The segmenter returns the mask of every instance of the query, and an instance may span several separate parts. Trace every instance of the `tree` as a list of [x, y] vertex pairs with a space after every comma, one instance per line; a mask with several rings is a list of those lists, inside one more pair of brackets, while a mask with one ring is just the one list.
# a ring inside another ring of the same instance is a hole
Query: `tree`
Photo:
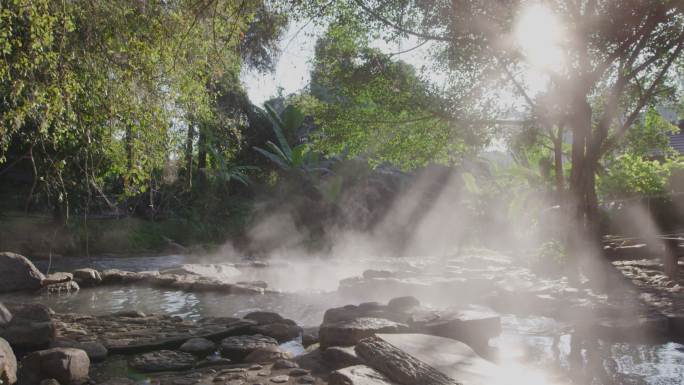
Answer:
[[317, 129], [312, 137], [316, 146], [331, 155], [345, 151], [354, 156], [363, 156], [373, 164], [392, 163], [406, 170], [423, 166], [431, 162], [453, 164], [461, 161], [466, 152], [472, 153], [485, 142], [486, 134], [470, 130], [468, 125], [452, 122], [449, 100], [418, 75], [413, 67], [376, 48], [371, 48], [371, 32], [357, 20], [349, 17], [329, 25], [325, 34], [317, 41], [308, 96], [299, 99], [299, 103], [307, 113], [315, 118]]
[[[570, 232], [584, 239], [597, 237], [598, 212], [595, 182], [600, 160], [618, 145], [647, 107], [655, 103], [672, 89], [673, 66], [682, 61], [684, 46], [684, 2], [673, 0], [586, 0], [582, 1], [554, 0], [537, 3], [510, 1], [413, 0], [396, 2], [369, 0], [351, 0], [328, 12], [334, 18], [351, 13], [377, 30], [387, 31], [396, 39], [412, 38], [432, 42], [435, 62], [452, 74], [445, 92], [463, 96], [460, 100], [464, 102], [484, 88], [507, 86], [515, 91], [524, 101], [530, 116], [549, 132], [556, 130], [560, 139], [563, 127], [572, 135], [571, 154], [572, 167], [569, 178], [569, 194], [566, 199], [576, 231]], [[546, 92], [534, 94], [529, 83], [520, 73], [531, 69], [540, 72], [547, 80]], [[553, 23], [560, 25], [560, 29], [534, 32], [535, 22], [553, 28]], [[525, 46], [534, 41], [544, 44], [535, 51]], [[562, 60], [548, 62], [548, 55], [555, 56]]]
[[[3, 170], [26, 158], [33, 164], [34, 182], [29, 195], [29, 203], [40, 189], [48, 202], [68, 217], [70, 200], [77, 202], [87, 211], [92, 192], [106, 200], [107, 193], [114, 193], [123, 198], [134, 196], [149, 190], [154, 178], [174, 154], [181, 153], [184, 145], [193, 154], [196, 124], [203, 124], [198, 136], [206, 140], [209, 129], [218, 127], [206, 123], [218, 121], [217, 97], [215, 84], [228, 79], [239, 86], [239, 74], [245, 63], [266, 71], [272, 64], [272, 56], [277, 53], [275, 42], [286, 24], [286, 17], [262, 1], [231, 2], [226, 0], [149, 2], [119, 0], [109, 2], [0, 0], [0, 165], [10, 154], [14, 159]], [[188, 173], [194, 166], [194, 160], [188, 167]], [[183, 133], [190, 141], [183, 143]]]

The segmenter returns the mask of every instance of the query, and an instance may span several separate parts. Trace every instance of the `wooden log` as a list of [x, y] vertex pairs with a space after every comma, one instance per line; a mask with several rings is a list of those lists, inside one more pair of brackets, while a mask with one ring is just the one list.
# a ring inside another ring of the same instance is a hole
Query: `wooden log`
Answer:
[[437, 370], [397, 348], [378, 337], [374, 336], [361, 340], [356, 346], [355, 351], [369, 366], [383, 374], [392, 381], [402, 385], [458, 385], [459, 383]]

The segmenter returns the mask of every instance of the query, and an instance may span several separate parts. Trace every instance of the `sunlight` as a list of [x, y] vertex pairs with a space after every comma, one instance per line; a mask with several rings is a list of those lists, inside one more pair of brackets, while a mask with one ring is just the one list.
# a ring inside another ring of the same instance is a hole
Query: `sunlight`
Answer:
[[558, 19], [551, 10], [542, 4], [537, 3], [528, 5], [521, 13], [515, 27], [515, 39], [526, 59], [533, 68], [539, 70], [555, 70], [563, 64], [564, 60], [564, 56], [559, 44], [563, 36], [563, 30]]

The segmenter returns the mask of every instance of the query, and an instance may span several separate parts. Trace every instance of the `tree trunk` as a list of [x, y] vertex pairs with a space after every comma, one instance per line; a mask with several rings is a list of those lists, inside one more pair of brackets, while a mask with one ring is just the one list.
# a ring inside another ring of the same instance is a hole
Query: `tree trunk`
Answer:
[[197, 172], [201, 180], [203, 181], [205, 180], [207, 164], [207, 147], [206, 128], [202, 126], [199, 127], [198, 146], [197, 168]]
[[189, 123], [188, 127], [185, 152], [186, 170], [186, 188], [191, 191], [192, 185], [192, 181], [193, 159], [193, 147], [194, 135], [195, 131], [193, 123]]
[[563, 154], [562, 150], [563, 140], [563, 127], [559, 126], [557, 130], [557, 134], [554, 138], [553, 142], [554, 156], [554, 169], [555, 173], [556, 195], [556, 201], [558, 204], [562, 204], [565, 190], [564, 174], [563, 165]]
[[124, 184], [124, 191], [128, 193], [129, 187], [129, 179], [132, 171], [133, 163], [133, 147], [132, 128], [129, 124], [126, 129], [124, 141], [126, 154], [126, 173], [123, 178]]

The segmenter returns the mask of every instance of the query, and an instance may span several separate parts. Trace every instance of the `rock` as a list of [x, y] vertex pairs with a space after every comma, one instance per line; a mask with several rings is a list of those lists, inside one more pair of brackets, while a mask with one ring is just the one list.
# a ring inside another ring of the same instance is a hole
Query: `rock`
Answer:
[[[418, 385], [422, 384], [441, 385], [457, 385], [458, 383], [451, 378], [422, 361], [415, 358], [411, 355], [389, 343], [380, 337], [375, 336], [364, 339], [357, 344], [355, 349], [358, 356], [362, 358], [369, 366], [387, 376], [391, 380], [402, 385]], [[419, 348], [432, 351], [434, 346], [427, 344], [422, 344]], [[412, 336], [410, 335], [402, 334], [402, 336]], [[464, 380], [459, 377], [459, 381]], [[485, 384], [488, 382], [481, 382]]]
[[221, 351], [224, 356], [235, 361], [240, 361], [244, 359], [252, 352], [260, 348], [277, 347], [278, 341], [270, 337], [259, 335], [242, 335], [240, 336], [234, 336], [226, 338], [221, 341]]
[[322, 355], [322, 351], [319, 349], [314, 349], [304, 354], [300, 355], [295, 358], [295, 362], [301, 367], [309, 370], [314, 373], [324, 374], [329, 372], [329, 369]]
[[10, 346], [8, 342], [1, 338], [0, 339], [0, 384], [4, 384], [11, 385], [16, 383], [17, 379], [17, 361], [13, 351]]
[[395, 385], [390, 380], [381, 373], [365, 365], [356, 365], [354, 366], [346, 367], [335, 371], [330, 374], [328, 381], [328, 385]]
[[378, 270], [368, 269], [370, 270], [365, 270], [362, 274], [363, 277], [367, 279], [380, 278], [387, 278], [394, 277], [395, 273], [391, 271], [385, 270]]
[[18, 374], [20, 385], [34, 385], [45, 379], [56, 379], [61, 385], [80, 385], [88, 381], [90, 361], [85, 351], [79, 349], [67, 348], [55, 348], [34, 352], [26, 356], [21, 362], [21, 367]]
[[108, 349], [102, 344], [96, 341], [92, 341], [80, 342], [68, 339], [63, 338], [59, 338], [51, 343], [51, 347], [75, 348], [85, 351], [92, 363], [93, 362], [98, 362], [103, 361], [107, 358], [108, 354]]
[[41, 287], [41, 283], [45, 276], [26, 258], [18, 254], [3, 251], [0, 255], [0, 292], [7, 292], [23, 290], [36, 290]]
[[195, 357], [189, 353], [167, 350], [160, 350], [134, 356], [133, 358], [129, 360], [129, 366], [141, 372], [181, 371], [193, 368], [197, 362]]
[[297, 368], [298, 364], [290, 360], [284, 359], [280, 359], [276, 361], [275, 361], [273, 365], [272, 364], [272, 369], [276, 370], [287, 369]]
[[145, 313], [137, 310], [126, 310], [122, 311], [111, 313], [111, 316], [115, 317], [132, 318], [146, 318], [147, 316]]
[[178, 267], [161, 271], [160, 274], [165, 275], [169, 274], [182, 275], [193, 275], [221, 281], [225, 282], [234, 281], [234, 278], [242, 274], [240, 271], [230, 264], [185, 264]]
[[401, 312], [407, 311], [420, 306], [420, 302], [415, 297], [411, 296], [400, 297], [394, 298], [389, 301], [387, 306], [389, 310]]
[[293, 340], [300, 336], [302, 332], [302, 328], [295, 324], [287, 323], [289, 324], [281, 323], [272, 323], [270, 324], [257, 326], [253, 328], [255, 333], [260, 334], [274, 338], [281, 343]]
[[50, 284], [41, 288], [40, 293], [42, 294], [57, 295], [74, 293], [80, 290], [79, 285], [74, 281], [66, 281], [58, 283]]
[[116, 378], [108, 379], [107, 381], [99, 383], [98, 385], [136, 385], [137, 383], [131, 379], [118, 377]]
[[313, 376], [309, 375], [305, 375], [300, 377], [299, 377], [297, 381], [298, 384], [313, 384], [317, 381], [316, 380]]
[[270, 382], [275, 383], [285, 383], [289, 381], [289, 376], [285, 375], [279, 375], [270, 379]]
[[324, 350], [322, 353], [327, 366], [331, 369], [335, 370], [349, 366], [361, 365], [363, 362], [356, 353], [353, 347], [347, 347], [333, 346]]
[[44, 305], [36, 304], [5, 304], [12, 314], [12, 321], [3, 328], [0, 328], [0, 337], [8, 341], [13, 348], [17, 350], [27, 350], [47, 347], [55, 337], [55, 325], [52, 321], [51, 315], [52, 311]]
[[240, 281], [236, 282], [237, 285], [250, 286], [266, 289], [268, 286], [267, 282], [260, 280], [258, 281]]
[[308, 333], [304, 333], [302, 336], [302, 344], [305, 348], [310, 346], [319, 342], [318, 337], [319, 336]]
[[73, 276], [71, 273], [61, 272], [57, 272], [48, 275], [43, 279], [42, 284], [44, 286], [67, 282], [73, 280]]
[[0, 328], [6, 327], [11, 322], [12, 318], [12, 316], [9, 310], [1, 303], [0, 304]]
[[45, 379], [40, 382], [40, 385], [60, 385], [60, 384], [56, 379], [50, 378], [52, 379]]
[[[449, 338], [418, 334], [382, 334], [371, 339], [365, 340], [357, 346], [357, 353], [370, 363], [369, 365], [382, 372], [391, 379], [402, 384], [444, 383], [444, 375], [461, 383], [468, 384], [506, 384], [518, 382], [517, 371], [510, 371], [482, 358], [466, 344]], [[429, 382], [433, 370], [438, 370], [442, 375], [437, 378], [437, 382]], [[534, 378], [538, 374], [529, 368], [527, 373]], [[421, 364], [414, 367], [415, 360]], [[405, 362], [405, 356], [411, 357]], [[455, 382], [445, 382], [451, 384]]]
[[301, 368], [294, 368], [288, 372], [289, 376], [294, 377], [298, 377], [302, 376], [310, 374], [309, 373], [309, 371], [305, 369]]
[[246, 314], [243, 318], [248, 319], [255, 321], [259, 325], [263, 325], [277, 323], [285, 323], [285, 319], [277, 313], [273, 312], [260, 311], [257, 311]]
[[270, 346], [260, 347], [252, 351], [244, 358], [244, 362], [251, 363], [267, 363], [279, 360], [288, 360], [294, 358], [290, 353], [283, 350], [279, 347], [274, 345], [268, 345]]
[[471, 306], [470, 308], [458, 311], [438, 312], [427, 312], [414, 314], [409, 324], [414, 332], [422, 334], [426, 334], [455, 339], [464, 342], [479, 351], [485, 351], [488, 344], [489, 339], [498, 336], [501, 332], [501, 323], [499, 315], [493, 311], [483, 307], [475, 306]]
[[124, 271], [116, 269], [108, 269], [104, 270], [100, 273], [102, 280], [102, 284], [125, 284], [136, 283], [142, 281], [151, 277], [152, 276], [141, 273]]
[[101, 275], [97, 270], [90, 268], [84, 268], [78, 269], [72, 272], [74, 280], [81, 286], [86, 287], [96, 286], [102, 283], [103, 279]]
[[184, 352], [193, 354], [199, 356], [205, 356], [210, 354], [216, 351], [216, 344], [208, 339], [202, 338], [191, 338], [182, 345], [180, 346], [179, 350]]
[[389, 307], [376, 302], [368, 302], [357, 305], [348, 305], [341, 307], [328, 309], [325, 313], [323, 323], [333, 323], [341, 321], [346, 321], [364, 317], [377, 318], [381, 318], [401, 323], [407, 323], [410, 319], [410, 314], [405, 312], [400, 312], [392, 310]]
[[374, 318], [364, 317], [346, 321], [342, 321], [330, 324], [323, 323], [320, 328], [319, 334], [320, 344], [323, 349], [332, 346], [350, 346], [354, 345], [362, 339], [372, 336], [377, 333], [404, 333], [409, 330], [408, 326], [403, 324], [380, 318]]

